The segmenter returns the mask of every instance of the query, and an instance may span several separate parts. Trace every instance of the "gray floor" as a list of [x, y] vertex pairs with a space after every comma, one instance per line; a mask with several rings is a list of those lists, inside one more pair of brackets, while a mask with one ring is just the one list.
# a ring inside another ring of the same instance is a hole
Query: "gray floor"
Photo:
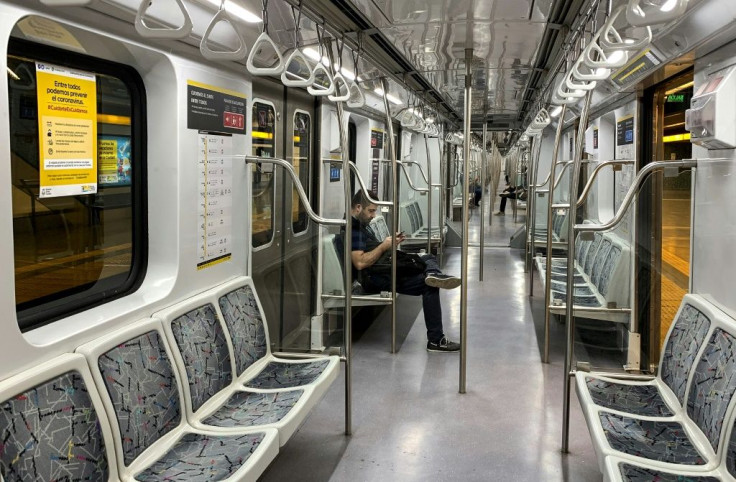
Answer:
[[[552, 363], [542, 365], [532, 313], [537, 297], [530, 300], [520, 252], [507, 248], [509, 237], [523, 222], [523, 210], [515, 224], [511, 215], [494, 217], [492, 227], [486, 227], [486, 243], [494, 247], [485, 249], [484, 282], [478, 282], [479, 248], [470, 249], [469, 277], [467, 394], [458, 394], [459, 355], [426, 353], [426, 336], [419, 301], [404, 297], [401, 313], [412, 313], [399, 322], [399, 353], [389, 354], [390, 340], [389, 320], [384, 313], [354, 341], [353, 386], [353, 435], [344, 436], [344, 380], [342, 375], [261, 478], [265, 481], [299, 480], [304, 481], [452, 480], [473, 481], [598, 481], [602, 480], [581, 412], [574, 394], [572, 404], [570, 454], [560, 454], [563, 374], [561, 344], [553, 342]], [[453, 339], [459, 339], [460, 289], [442, 292], [446, 333]], [[454, 275], [460, 273], [460, 249], [447, 250], [445, 271]], [[478, 242], [479, 210], [473, 210], [469, 240]]]

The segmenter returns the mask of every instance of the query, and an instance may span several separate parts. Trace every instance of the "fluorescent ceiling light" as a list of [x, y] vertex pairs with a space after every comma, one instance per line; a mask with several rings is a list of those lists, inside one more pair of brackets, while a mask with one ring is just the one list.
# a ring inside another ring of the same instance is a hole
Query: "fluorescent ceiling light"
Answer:
[[[386, 96], [387, 100], [388, 100], [394, 104], [398, 105], [402, 105], [403, 103], [402, 101], [389, 93], [390, 94], [386, 94]], [[382, 96], [384, 95], [384, 91], [380, 88], [377, 88], [373, 90], [377, 95]]]
[[675, 6], [677, 2], [677, 0], [667, 0], [659, 9], [663, 12], [668, 12], [672, 10]]
[[[258, 23], [262, 22], [261, 16], [255, 14], [232, 1], [225, 1], [225, 10], [232, 15], [239, 18], [248, 23]], [[215, 7], [220, 8], [221, 4], [221, 0], [206, 0], [206, 3]]]
[[311, 59], [315, 61], [319, 61], [320, 59], [320, 54], [314, 49], [310, 47], [307, 47], [302, 50], [305, 55]]
[[614, 50], [608, 57], [608, 61], [612, 63], [616, 63], [622, 59], [624, 57], [625, 53], [621, 50]]
[[550, 114], [551, 117], [555, 117], [559, 116], [562, 110], [562, 106], [556, 106]]

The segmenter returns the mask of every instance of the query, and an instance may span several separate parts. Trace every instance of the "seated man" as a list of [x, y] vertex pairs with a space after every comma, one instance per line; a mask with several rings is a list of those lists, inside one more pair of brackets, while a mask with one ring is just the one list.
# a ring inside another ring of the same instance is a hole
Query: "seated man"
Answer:
[[[386, 272], [385, 265], [391, 254], [392, 243], [400, 244], [405, 238], [403, 233], [380, 240], [376, 239], [372, 232], [367, 228], [372, 219], [376, 216], [377, 206], [369, 201], [360, 190], [352, 199], [352, 250], [353, 280], [359, 280], [367, 294], [391, 290], [391, 277]], [[444, 275], [439, 268], [436, 259], [431, 255], [422, 255], [422, 259], [426, 265], [424, 272], [412, 273], [397, 269], [397, 292], [401, 294], [422, 296], [424, 316], [428, 339], [427, 350], [431, 352], [454, 352], [460, 350], [460, 344], [448, 340], [443, 331], [439, 288], [452, 289], [461, 285], [460, 278]], [[368, 191], [368, 195], [373, 199], [377, 197], [373, 192]]]
[[507, 185], [506, 187], [499, 196], [501, 200], [498, 212], [493, 214], [502, 216], [505, 215], [505, 210], [507, 199], [517, 199], [517, 194], [518, 192], [520, 200], [524, 191], [523, 186], [511, 186]]

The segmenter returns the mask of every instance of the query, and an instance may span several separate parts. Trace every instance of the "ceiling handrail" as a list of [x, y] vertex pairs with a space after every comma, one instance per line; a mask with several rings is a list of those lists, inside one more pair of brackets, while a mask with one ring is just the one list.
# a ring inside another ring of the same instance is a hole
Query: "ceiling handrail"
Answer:
[[145, 22], [145, 16], [149, 8], [153, 4], [153, 0], [141, 0], [137, 12], [135, 20], [135, 28], [139, 35], [145, 38], [168, 39], [180, 39], [188, 36], [192, 32], [193, 25], [191, 17], [187, 9], [182, 0], [174, 0], [179, 8], [184, 17], [182, 25], [177, 28], [164, 27], [158, 28], [149, 27]]

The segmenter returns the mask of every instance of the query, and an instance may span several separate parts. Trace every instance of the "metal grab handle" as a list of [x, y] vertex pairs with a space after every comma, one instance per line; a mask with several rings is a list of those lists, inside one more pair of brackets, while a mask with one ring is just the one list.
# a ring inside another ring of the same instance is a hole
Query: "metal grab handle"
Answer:
[[600, 42], [601, 47], [607, 50], [638, 51], [644, 48], [650, 44], [652, 39], [652, 34], [650, 26], [646, 26], [646, 35], [638, 41], [631, 39], [623, 39], [613, 25], [622, 12], [627, 8], [624, 4], [610, 16], [608, 20], [601, 29]]
[[244, 156], [246, 164], [265, 163], [269, 163], [277, 165], [285, 169], [290, 176], [299, 197], [309, 217], [315, 222], [321, 225], [346, 226], [346, 219], [335, 219], [325, 218], [318, 215], [313, 211], [312, 207], [294, 168], [289, 162], [283, 159], [275, 158], [269, 158], [253, 156]]
[[[416, 161], [408, 160], [403, 160], [405, 161], [401, 161], [405, 164], [412, 165], [416, 165], [419, 169], [422, 176], [424, 180], [427, 184], [429, 187], [429, 180], [426, 174], [422, 165]], [[433, 185], [433, 187], [435, 186], [437, 185]]]
[[349, 86], [346, 81], [342, 74], [338, 72], [334, 75], [333, 79], [334, 93], [328, 95], [328, 99], [333, 102], [344, 102], [350, 99], [351, 94]]
[[[295, 48], [285, 61], [285, 67], [281, 75], [281, 80], [284, 85], [288, 87], [306, 87], [312, 85], [314, 81], [314, 72], [304, 54], [299, 48]], [[302, 70], [299, 66], [302, 66], [306, 68], [305, 70], [309, 72], [309, 76], [305, 78], [300, 76], [297, 72], [301, 72]], [[298, 66], [294, 68], [295, 69], [289, 68], [293, 65]]]
[[175, 0], [176, 3], [184, 17], [183, 24], [178, 28], [152, 28], [147, 26], [144, 20], [146, 14], [153, 1], [151, 0], [142, 0], [138, 8], [135, 20], [135, 29], [143, 38], [174, 39], [178, 39], [186, 37], [191, 33], [193, 26], [192, 21], [187, 9], [182, 0]]
[[[247, 69], [252, 75], [261, 76], [278, 76], [284, 71], [284, 59], [278, 47], [265, 30], [260, 35], [253, 46], [247, 60]], [[256, 67], [254, 63], [255, 57], [260, 49], [261, 44], [270, 44], [276, 54], [278, 61], [273, 67]]]
[[[314, 79], [313, 84], [307, 87], [307, 91], [312, 95], [317, 96], [325, 96], [332, 95], [335, 91], [335, 87], [333, 79], [329, 71], [319, 60], [312, 72], [312, 76]], [[318, 71], [322, 73], [329, 81], [329, 85], [325, 87], [318, 83], [317, 80]]]
[[[221, 8], [212, 19], [202, 37], [200, 44], [200, 51], [205, 58], [209, 60], [218, 60], [239, 61], [245, 58], [247, 50], [246, 44], [244, 39], [236, 27], [232, 18], [225, 8]], [[230, 51], [220, 51], [212, 50], [208, 45], [209, 36], [217, 24], [222, 21], [229, 24], [236, 35], [239, 42], [239, 46], [236, 50]]]
[[430, 188], [420, 188], [415, 186], [411, 180], [408, 173], [408, 170], [402, 161], [396, 161], [396, 162], [398, 166], [400, 166], [407, 180], [409, 185], [414, 191], [419, 192], [428, 192]]
[[[686, 12], [688, 0], [668, 0], [665, 4], [658, 8], [651, 8], [646, 11], [640, 6], [641, 0], [631, 0], [628, 2], [626, 15], [627, 21], [633, 26], [646, 26], [666, 22], [680, 18]], [[665, 10], [663, 7], [669, 7]]]
[[369, 202], [378, 206], [393, 206], [393, 201], [381, 201], [374, 199], [368, 194], [369, 190], [367, 188], [357, 167], [353, 161], [349, 161], [349, 165], [351, 170], [355, 175], [361, 188], [364, 195]]
[[575, 231], [596, 232], [604, 231], [613, 227], [621, 221], [633, 200], [634, 196], [638, 193], [646, 179], [652, 172], [666, 168], [678, 167], [683, 168], [692, 168], [697, 167], [697, 160], [694, 159], [671, 161], [658, 161], [650, 163], [643, 167], [638, 173], [614, 217], [608, 222], [604, 224], [574, 224]]
[[612, 160], [610, 161], [606, 161], [601, 163], [596, 166], [584, 188], [584, 189], [576, 203], [577, 207], [582, 207], [590, 192], [592, 188], [593, 183], [597, 176], [600, 171], [605, 167], [611, 165], [620, 165], [635, 164], [635, 160]]

